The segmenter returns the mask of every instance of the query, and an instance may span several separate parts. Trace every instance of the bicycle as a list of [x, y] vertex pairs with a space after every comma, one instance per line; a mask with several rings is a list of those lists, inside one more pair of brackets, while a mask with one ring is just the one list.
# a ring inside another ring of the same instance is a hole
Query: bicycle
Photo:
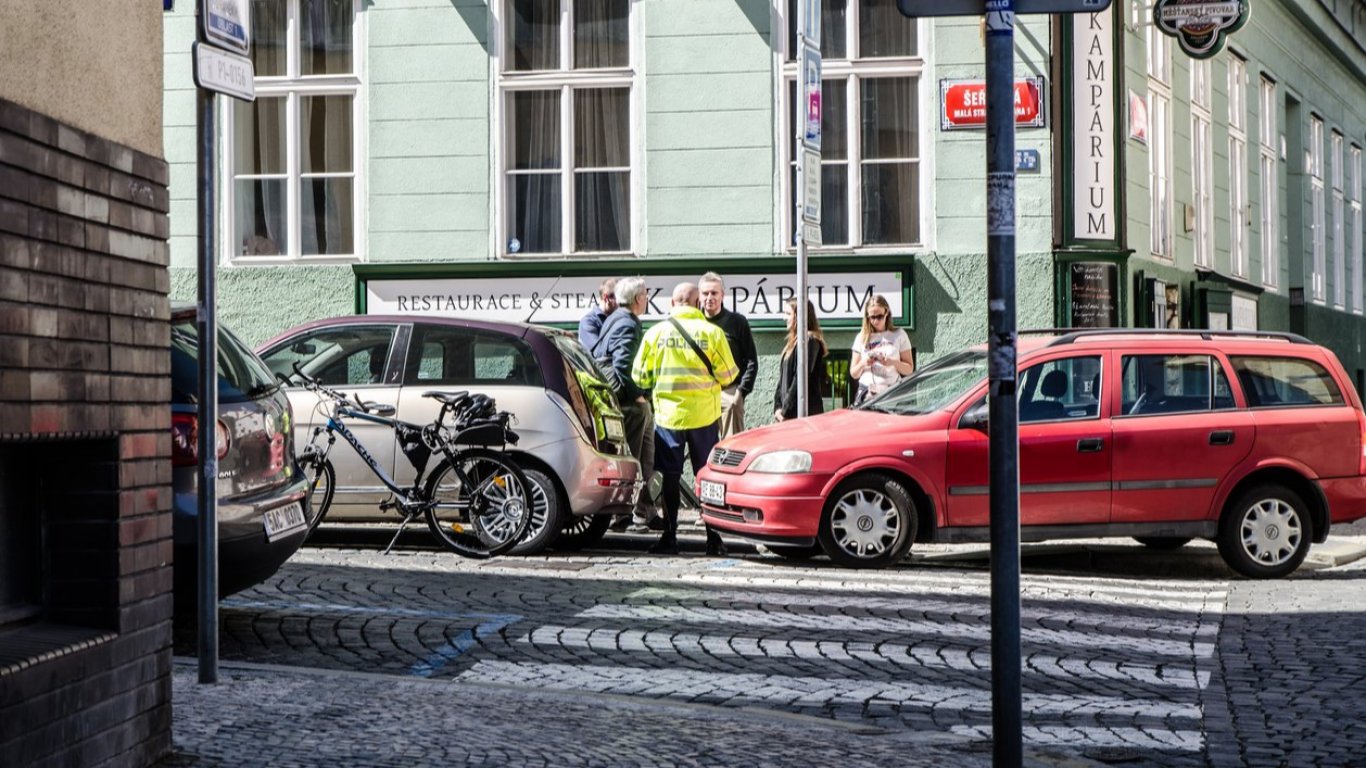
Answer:
[[[495, 447], [517, 442], [517, 435], [507, 427], [512, 414], [496, 410], [495, 401], [482, 393], [429, 391], [422, 395], [441, 402], [441, 410], [430, 424], [416, 425], [393, 418], [394, 406], [362, 401], [330, 388], [306, 374], [296, 365], [294, 371], [305, 388], [322, 396], [318, 406], [327, 420], [316, 428], [297, 459], [309, 481], [309, 502], [314, 512], [309, 524], [310, 534], [322, 522], [334, 497], [336, 472], [328, 457], [339, 434], [389, 490], [393, 496], [380, 504], [380, 510], [397, 510], [403, 519], [384, 553], [390, 552], [409, 523], [422, 515], [437, 541], [460, 556], [480, 559], [506, 553], [525, 535], [531, 524], [531, 485], [522, 470]], [[389, 476], [342, 420], [350, 417], [393, 427], [402, 451], [417, 472], [411, 488], [403, 488]], [[445, 457], [430, 474], [424, 474], [433, 452]], [[455, 416], [452, 424], [446, 424], [447, 416]]]

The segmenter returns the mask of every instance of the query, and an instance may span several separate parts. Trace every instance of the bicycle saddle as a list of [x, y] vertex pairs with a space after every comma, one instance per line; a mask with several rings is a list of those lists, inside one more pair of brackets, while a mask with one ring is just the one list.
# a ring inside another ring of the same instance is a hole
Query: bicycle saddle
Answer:
[[423, 392], [423, 397], [431, 398], [447, 405], [455, 405], [467, 399], [471, 394], [467, 391], [450, 392], [436, 391]]

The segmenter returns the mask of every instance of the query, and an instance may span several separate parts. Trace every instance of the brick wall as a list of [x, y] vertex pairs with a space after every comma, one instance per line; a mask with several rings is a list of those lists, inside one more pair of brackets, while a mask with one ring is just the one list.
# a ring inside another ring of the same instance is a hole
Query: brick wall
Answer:
[[0, 530], [33, 531], [39, 556], [8, 554], [12, 569], [39, 562], [30, 606], [0, 614], [0, 765], [149, 765], [169, 752], [172, 585], [168, 259], [168, 169], [166, 163], [0, 99], [0, 463]]

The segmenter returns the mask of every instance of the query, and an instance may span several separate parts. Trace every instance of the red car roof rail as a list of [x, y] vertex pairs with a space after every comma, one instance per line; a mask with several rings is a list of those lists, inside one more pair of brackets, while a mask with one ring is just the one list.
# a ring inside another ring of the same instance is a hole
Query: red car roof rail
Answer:
[[1215, 338], [1273, 339], [1299, 344], [1315, 344], [1310, 340], [1298, 334], [1278, 331], [1187, 329], [1111, 328], [1090, 328], [1086, 329], [1066, 328], [1053, 328], [1049, 329], [1032, 329], [1019, 331], [1017, 335], [1057, 335], [1058, 337], [1045, 346], [1060, 346], [1088, 338], [1102, 336], [1193, 336], [1208, 340]]

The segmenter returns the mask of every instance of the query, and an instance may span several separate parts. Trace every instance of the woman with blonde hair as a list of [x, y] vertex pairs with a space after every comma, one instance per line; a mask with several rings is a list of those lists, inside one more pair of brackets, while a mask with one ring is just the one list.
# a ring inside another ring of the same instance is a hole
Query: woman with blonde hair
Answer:
[[860, 382], [854, 402], [855, 406], [880, 394], [901, 379], [914, 371], [913, 347], [905, 331], [895, 327], [888, 302], [881, 294], [874, 294], [865, 305], [862, 327], [853, 344], [849, 375]]
[[774, 399], [774, 417], [777, 422], [797, 417], [797, 398], [799, 379], [806, 379], [808, 415], [823, 413], [823, 400], [821, 396], [821, 386], [825, 378], [825, 360], [827, 349], [813, 303], [807, 299], [807, 375], [799, 377], [797, 365], [797, 298], [791, 298], [786, 303], [784, 314], [787, 326], [787, 335], [782, 354], [780, 376]]

